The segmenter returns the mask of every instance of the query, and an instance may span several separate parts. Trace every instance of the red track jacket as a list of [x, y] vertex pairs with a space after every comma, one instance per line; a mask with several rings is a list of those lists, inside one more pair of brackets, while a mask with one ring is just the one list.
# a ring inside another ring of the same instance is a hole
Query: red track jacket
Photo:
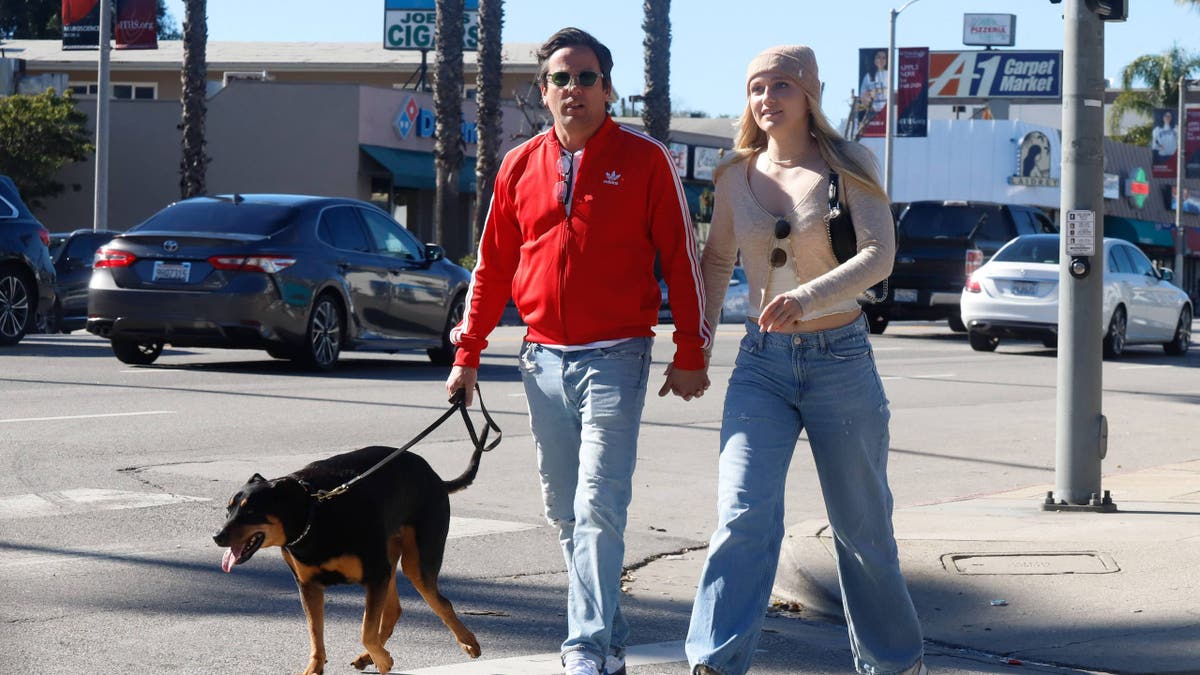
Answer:
[[570, 216], [556, 198], [556, 184], [562, 179], [556, 166], [562, 150], [553, 128], [507, 153], [501, 165], [468, 294], [465, 318], [450, 334], [458, 349], [455, 365], [478, 367], [480, 355], [511, 296], [527, 328], [526, 340], [542, 344], [577, 345], [612, 339], [652, 336], [662, 298], [654, 272], [655, 252], [659, 254], [675, 324], [675, 367], [694, 371], [705, 367], [703, 351], [711, 342], [711, 331], [704, 318], [703, 289], [693, 228], [681, 183], [665, 145], [608, 119], [587, 142], [577, 172]]

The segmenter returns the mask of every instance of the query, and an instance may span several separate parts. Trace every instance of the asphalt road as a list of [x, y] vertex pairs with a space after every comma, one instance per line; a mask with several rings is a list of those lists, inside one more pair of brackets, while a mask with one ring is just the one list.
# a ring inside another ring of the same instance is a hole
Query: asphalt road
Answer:
[[[211, 542], [231, 493], [253, 473], [279, 477], [317, 458], [371, 444], [401, 445], [445, 410], [444, 369], [431, 366], [422, 354], [345, 355], [334, 374], [305, 374], [260, 352], [168, 348], [153, 367], [130, 367], [115, 360], [103, 339], [79, 334], [31, 337], [0, 353], [0, 626], [0, 672], [280, 673], [302, 670], [309, 646], [293, 579], [275, 550], [265, 550], [227, 576], [220, 571], [221, 550]], [[1035, 343], [1007, 344], [991, 355], [972, 352], [963, 336], [931, 323], [896, 324], [872, 340], [893, 411], [890, 476], [897, 507], [1054, 482], [1056, 354]], [[481, 370], [484, 397], [505, 434], [499, 449], [485, 456], [476, 484], [451, 498], [454, 517], [441, 589], [479, 637], [487, 659], [556, 652], [563, 633], [564, 567], [552, 532], [541, 517], [540, 494], [515, 359], [522, 329], [507, 326], [496, 331]], [[650, 396], [645, 415], [628, 532], [627, 567], [704, 545], [711, 529], [721, 397], [742, 327], [728, 324], [719, 330], [709, 394], [693, 402]], [[1104, 410], [1111, 428], [1105, 474], [1196, 458], [1194, 422], [1200, 349], [1180, 358], [1140, 346], [1103, 366]], [[399, 583], [404, 612], [390, 646], [400, 672], [464, 662], [449, 634], [406, 582]], [[358, 653], [362, 590], [346, 587], [328, 594], [326, 638], [332, 673], [355, 672], [345, 664]], [[788, 522], [819, 518], [824, 511], [811, 460], [802, 441], [789, 471]], [[415, 448], [445, 477], [458, 475], [470, 454], [464, 430], [453, 420]], [[680, 599], [665, 597], [640, 603], [635, 628], [641, 644], [680, 639]], [[670, 355], [669, 328], [662, 326], [651, 383], [655, 391]]]

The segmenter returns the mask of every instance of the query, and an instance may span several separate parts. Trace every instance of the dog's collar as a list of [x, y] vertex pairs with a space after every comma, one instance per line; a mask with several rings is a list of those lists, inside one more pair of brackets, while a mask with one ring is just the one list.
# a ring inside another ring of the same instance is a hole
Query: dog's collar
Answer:
[[310, 507], [308, 512], [305, 526], [301, 533], [295, 538], [284, 544], [283, 548], [290, 548], [303, 540], [308, 535], [311, 530], [318, 501], [314, 495], [310, 485], [298, 478], [293, 478], [304, 490], [310, 500]]

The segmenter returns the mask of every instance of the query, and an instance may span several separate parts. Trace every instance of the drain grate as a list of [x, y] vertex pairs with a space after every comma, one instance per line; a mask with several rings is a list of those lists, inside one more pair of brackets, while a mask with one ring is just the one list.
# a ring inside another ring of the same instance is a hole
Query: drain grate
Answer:
[[1120, 568], [1110, 554], [1094, 551], [1057, 551], [1051, 552], [995, 553], [949, 553], [941, 556], [943, 567], [950, 572], [969, 575], [1053, 575], [1076, 574], [1104, 574], [1118, 572]]

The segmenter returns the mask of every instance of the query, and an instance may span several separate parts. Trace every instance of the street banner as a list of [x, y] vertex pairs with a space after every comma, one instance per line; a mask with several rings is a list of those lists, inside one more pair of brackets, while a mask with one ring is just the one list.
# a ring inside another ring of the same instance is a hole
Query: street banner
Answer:
[[98, 0], [62, 0], [62, 49], [67, 50], [86, 50], [99, 48], [100, 5]]
[[115, 49], [157, 49], [157, 0], [117, 0], [114, 28]]
[[[899, 66], [896, 101], [897, 115], [894, 137], [923, 137], [927, 136], [928, 114], [928, 48], [903, 48], [898, 50]], [[884, 137], [886, 133], [886, 100], [889, 83], [888, 62], [888, 50], [884, 48], [859, 49], [860, 71], [860, 87], [855, 107], [860, 137]]]
[[[411, 50], [430, 51], [435, 49], [436, 0], [385, 0], [383, 48], [391, 50]], [[479, 23], [478, 0], [464, 0], [464, 34], [463, 47], [464, 51], [478, 51]]]
[[934, 99], [979, 98], [1041, 99], [1060, 100], [1062, 79], [1062, 51], [988, 51], [934, 51], [929, 54], [929, 98]]
[[901, 48], [898, 57], [898, 76], [896, 137], [926, 137], [928, 125], [928, 88], [929, 48]]
[[884, 137], [886, 128], [886, 108], [887, 89], [889, 85], [888, 52], [886, 46], [877, 48], [863, 48], [859, 50], [859, 74], [860, 86], [854, 108], [857, 116], [856, 127], [861, 130], [860, 137]]
[[1174, 109], [1168, 108], [1155, 108], [1153, 115], [1154, 122], [1151, 137], [1152, 165], [1151, 170], [1152, 176], [1156, 178], [1174, 178], [1176, 174], [1177, 162], [1176, 153], [1179, 149], [1181, 136], [1178, 127]]
[[1190, 179], [1195, 178], [1200, 178], [1200, 109], [1185, 110], [1186, 117], [1185, 134], [1185, 177]]

